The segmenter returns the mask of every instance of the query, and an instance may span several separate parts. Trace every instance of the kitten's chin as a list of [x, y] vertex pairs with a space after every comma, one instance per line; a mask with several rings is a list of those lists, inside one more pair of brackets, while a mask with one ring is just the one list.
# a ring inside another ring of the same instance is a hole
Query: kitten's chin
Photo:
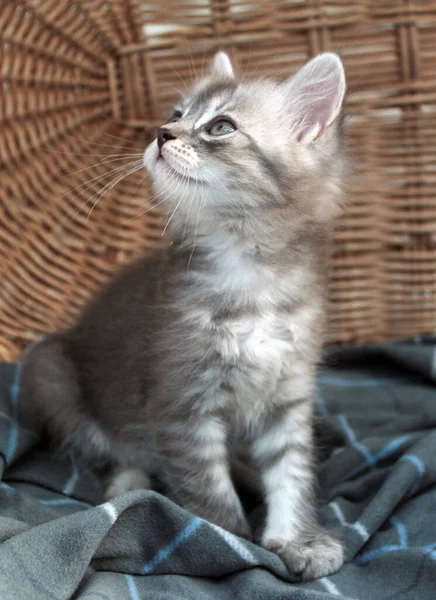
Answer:
[[144, 165], [150, 175], [153, 176], [158, 162], [159, 156], [159, 150], [156, 138], [146, 149], [144, 153], [143, 162]]
[[186, 172], [186, 168], [182, 169], [179, 164], [171, 164], [174, 162], [169, 155], [163, 156], [159, 150], [157, 143], [155, 139], [147, 148], [144, 154], [143, 163], [151, 178], [154, 183], [158, 183], [169, 176], [175, 177], [186, 182], [199, 183], [200, 179]]
[[154, 178], [164, 179], [171, 178], [171, 180], [179, 180], [187, 184], [191, 183], [194, 184], [202, 181], [190, 172], [188, 174], [186, 166], [185, 169], [178, 164], [174, 164], [168, 157], [160, 155], [157, 159], [154, 169]]

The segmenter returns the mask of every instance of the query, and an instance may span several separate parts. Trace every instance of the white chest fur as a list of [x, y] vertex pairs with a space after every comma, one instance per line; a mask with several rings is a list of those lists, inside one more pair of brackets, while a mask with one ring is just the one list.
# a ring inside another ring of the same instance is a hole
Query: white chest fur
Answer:
[[[205, 316], [202, 324], [203, 338], [219, 359], [205, 365], [205, 369], [190, 392], [198, 394], [202, 398], [200, 410], [206, 412], [218, 409], [228, 409], [228, 414], [232, 414], [235, 427], [253, 431], [255, 426], [266, 412], [271, 402], [286, 401], [295, 391], [290, 392], [286, 389], [290, 381], [295, 382], [295, 388], [301, 390], [306, 384], [307, 374], [306, 365], [299, 355], [298, 328], [288, 315], [265, 314], [256, 316], [248, 315], [218, 323], [211, 321]], [[197, 325], [202, 320], [198, 318]]]
[[[230, 233], [218, 232], [208, 237], [208, 267], [196, 275], [198, 285], [203, 287], [206, 292], [213, 291], [223, 296], [231, 303], [232, 299], [238, 301], [242, 299], [249, 304], [255, 305], [265, 313], [272, 313], [280, 303], [285, 303], [296, 297], [310, 279], [310, 273], [300, 265], [293, 265], [287, 274], [279, 273], [272, 264], [264, 263], [260, 255], [260, 250], [257, 245], [252, 243], [235, 242]], [[265, 331], [271, 328], [271, 320], [266, 316], [260, 327]]]
[[216, 348], [225, 363], [231, 364], [240, 361], [254, 367], [259, 366], [264, 370], [273, 368], [275, 372], [279, 370], [282, 362], [286, 356], [294, 351], [294, 327], [291, 319], [270, 313], [257, 316], [248, 315], [234, 320], [230, 320], [221, 325], [216, 326], [214, 336]]
[[[280, 308], [294, 298], [301, 297], [301, 291], [307, 283], [308, 273], [294, 266], [286, 276], [279, 276], [270, 265], [263, 263], [241, 246], [231, 246], [224, 244], [209, 252], [210, 268], [195, 275], [199, 304], [196, 309], [196, 299], [192, 298], [189, 310], [184, 311], [184, 320], [189, 322], [193, 330], [193, 335], [204, 350], [204, 355], [217, 356], [219, 360], [205, 361], [204, 371], [188, 392], [202, 399], [200, 409], [206, 411], [229, 407], [234, 414], [236, 421], [251, 429], [253, 425], [266, 411], [270, 402], [285, 402], [293, 396], [308, 393], [311, 379], [310, 366], [305, 358], [306, 344], [315, 316], [314, 309], [308, 306], [290, 314]], [[204, 305], [204, 297], [212, 297], [211, 306], [216, 311], [221, 302], [223, 312], [229, 314], [228, 318], [217, 319]]]

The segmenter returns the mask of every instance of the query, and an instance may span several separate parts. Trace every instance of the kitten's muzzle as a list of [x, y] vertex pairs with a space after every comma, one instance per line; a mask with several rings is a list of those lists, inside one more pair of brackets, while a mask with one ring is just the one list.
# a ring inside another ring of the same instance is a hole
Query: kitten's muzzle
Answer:
[[159, 149], [160, 151], [162, 147], [167, 141], [177, 139], [169, 129], [165, 127], [162, 127], [158, 129], [157, 137], [157, 141]]

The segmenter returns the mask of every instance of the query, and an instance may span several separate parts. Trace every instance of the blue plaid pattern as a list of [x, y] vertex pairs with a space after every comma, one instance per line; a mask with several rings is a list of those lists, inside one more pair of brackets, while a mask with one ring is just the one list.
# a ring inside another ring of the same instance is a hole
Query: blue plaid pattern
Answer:
[[[390, 368], [370, 376], [358, 369], [337, 368], [322, 375], [316, 401], [324, 432], [331, 432], [336, 446], [320, 470], [321, 487], [329, 501], [320, 507], [321, 518], [328, 526], [339, 530], [346, 543], [347, 563], [337, 574], [304, 584], [295, 584], [278, 557], [223, 530], [187, 513], [159, 496], [144, 492], [131, 493], [99, 506], [94, 479], [88, 471], [68, 463], [54, 463], [49, 455], [32, 453], [36, 439], [32, 424], [19, 400], [19, 369], [6, 366], [9, 380], [6, 389], [0, 376], [0, 464], [3, 468], [3, 479], [0, 483], [0, 516], [8, 516], [8, 523], [17, 523], [28, 516], [29, 521], [0, 546], [0, 591], [6, 584], [24, 586], [21, 595], [36, 600], [65, 597], [135, 600], [159, 597], [177, 580], [184, 597], [198, 597], [203, 581], [208, 584], [203, 595], [214, 597], [212, 583], [229, 582], [241, 600], [250, 600], [260, 592], [272, 600], [284, 597], [295, 587], [305, 600], [340, 597], [350, 600], [380, 599], [395, 593], [407, 599], [406, 590], [411, 589], [419, 600], [433, 600], [434, 590], [419, 573], [431, 573], [430, 580], [436, 581], [436, 529], [432, 512], [436, 501], [436, 395], [429, 381], [434, 376], [433, 351], [431, 347], [420, 375], [412, 372], [409, 377]], [[39, 569], [35, 560], [42, 551], [48, 569]], [[395, 357], [395, 345], [385, 350]], [[422, 373], [428, 372], [428, 382], [422, 381]], [[62, 565], [69, 565], [62, 576]], [[83, 578], [81, 588], [74, 587]], [[2, 600], [13, 600], [2, 594]]]

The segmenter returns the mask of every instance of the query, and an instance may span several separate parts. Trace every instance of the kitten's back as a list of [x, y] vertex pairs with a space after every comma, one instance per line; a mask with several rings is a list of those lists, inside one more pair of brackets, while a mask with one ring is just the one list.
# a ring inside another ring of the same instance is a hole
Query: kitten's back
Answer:
[[41, 425], [47, 428], [57, 443], [69, 449], [79, 450], [88, 463], [99, 463], [109, 458], [111, 433], [130, 421], [129, 413], [137, 410], [144, 401], [145, 392], [153, 377], [147, 352], [148, 344], [156, 329], [156, 308], [158, 300], [161, 271], [166, 259], [165, 250], [147, 254], [123, 269], [95, 298], [87, 307], [75, 325], [65, 332], [46, 336], [32, 345], [23, 358], [21, 385], [24, 402], [33, 407]]

